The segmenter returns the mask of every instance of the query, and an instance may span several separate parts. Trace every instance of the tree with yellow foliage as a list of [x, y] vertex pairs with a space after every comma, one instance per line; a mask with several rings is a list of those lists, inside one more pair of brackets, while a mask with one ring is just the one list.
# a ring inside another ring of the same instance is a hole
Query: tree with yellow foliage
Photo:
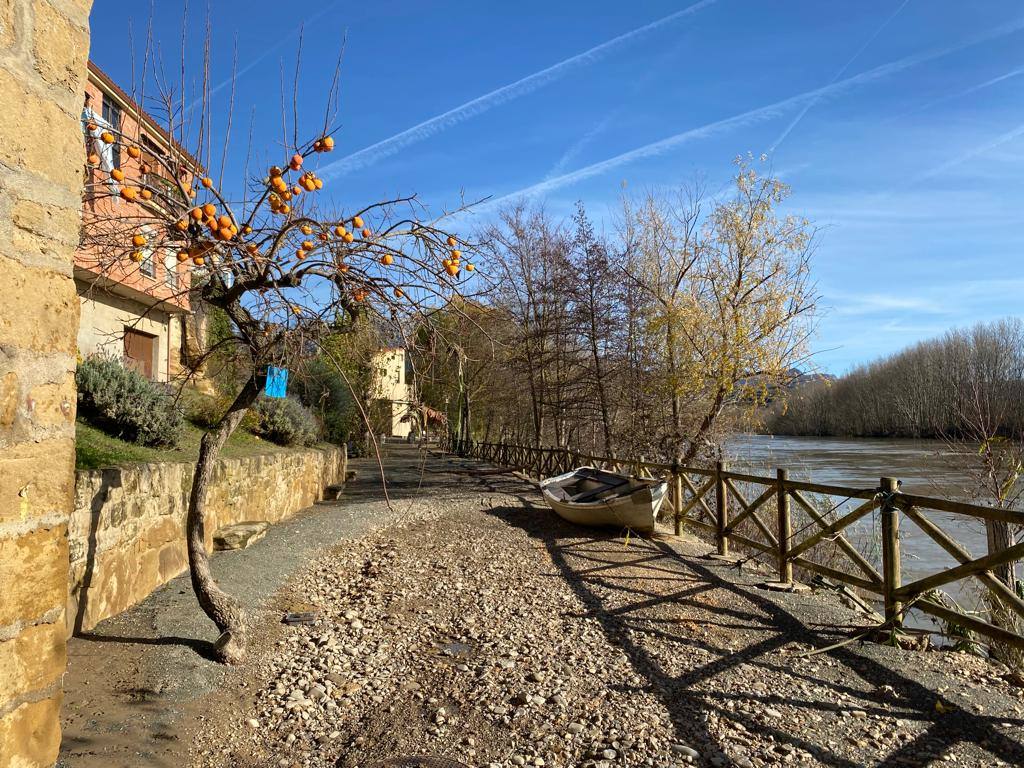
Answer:
[[670, 404], [670, 419], [659, 437], [659, 449], [684, 463], [717, 448], [716, 429], [723, 413], [729, 405], [761, 403], [774, 386], [784, 383], [793, 368], [806, 361], [817, 297], [809, 269], [816, 234], [807, 220], [778, 212], [791, 190], [774, 176], [758, 174], [750, 158], [738, 160], [732, 195], [723, 201], [709, 200], [700, 185], [689, 186], [673, 197], [648, 195], [637, 204], [627, 200], [623, 205], [622, 230], [628, 275], [650, 299], [645, 331], [660, 341], [664, 370], [657, 387]]

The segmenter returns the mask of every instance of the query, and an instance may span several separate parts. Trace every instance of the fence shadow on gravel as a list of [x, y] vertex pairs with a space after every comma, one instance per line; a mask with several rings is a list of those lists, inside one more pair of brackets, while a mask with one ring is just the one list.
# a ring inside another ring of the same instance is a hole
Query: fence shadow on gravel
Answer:
[[[811, 627], [760, 590], [724, 577], [718, 571], [729, 566], [682, 555], [661, 541], [635, 538], [626, 550], [617, 536], [581, 536], [581, 529], [569, 526], [521, 492], [488, 484], [488, 490], [517, 494], [523, 506], [494, 507], [489, 512], [510, 525], [517, 526], [544, 545], [558, 571], [586, 607], [589, 616], [597, 619], [606, 638], [621, 650], [669, 712], [678, 741], [702, 746], [705, 760], [724, 752], [706, 721], [712, 713], [757, 732], [770, 734], [776, 742], [807, 751], [824, 765], [851, 768], [863, 765], [831, 750], [824, 734], [818, 744], [796, 735], [783, 719], [775, 726], [725, 705], [740, 698], [767, 707], [781, 704], [816, 710], [858, 709], [889, 718], [928, 723], [916, 737], [873, 762], [877, 766], [926, 765], [957, 745], [973, 744], [1011, 765], [1024, 759], [1024, 743], [1005, 737], [994, 724], [1008, 722], [1005, 716], [993, 718], [960, 710], [942, 716], [935, 712], [935, 692], [847, 645], [827, 652], [827, 658], [841, 666], [841, 680], [862, 679], [872, 691], [803, 674], [803, 681], [830, 689], [830, 703], [783, 698], [770, 692], [697, 689], [745, 664], [800, 678], [801, 672], [780, 667], [772, 655], [794, 642], [823, 648], [846, 636], [837, 626]], [[638, 614], [663, 605], [709, 607], [701, 602], [713, 589], [725, 591], [729, 605], [716, 605], [713, 610], [723, 620], [717, 623], [735, 642], [737, 629], [756, 635], [754, 641], [734, 651], [728, 642], [717, 644], [705, 638], [672, 634], [670, 620], [662, 621]], [[685, 656], [688, 647], [698, 647], [713, 657], [711, 661], [672, 676], [643, 645], [643, 637], [658, 638], [673, 645], [675, 653]], [[898, 711], [884, 709], [891, 702], [879, 687], [890, 686], [901, 705]], [[666, 582], [680, 586], [661, 593], [643, 586]], [[639, 579], [620, 571], [625, 568], [650, 571]], [[603, 599], [596, 587], [612, 591], [615, 600]], [[856, 703], [839, 704], [840, 696], [852, 697]], [[612, 557], [628, 551], [629, 557]]]
[[[670, 489], [662, 510], [672, 512], [677, 536], [686, 528], [713, 536], [719, 555], [728, 557], [736, 546], [777, 566], [779, 584], [792, 584], [795, 569], [827, 578], [868, 595], [878, 595], [884, 607], [885, 629], [899, 633], [908, 610], [922, 612], [977, 634], [994, 643], [1024, 651], [1024, 638], [1013, 619], [1024, 620], [1024, 598], [1015, 591], [1012, 581], [998, 575], [999, 570], [1024, 557], [1024, 541], [1006, 546], [990, 544], [988, 554], [976, 557], [939, 525], [943, 514], [961, 521], [983, 521], [985, 525], [1024, 526], [1024, 512], [900, 492], [900, 480], [881, 476], [878, 487], [858, 488], [791, 479], [782, 467], [771, 477], [732, 471], [721, 461], [708, 466], [687, 466], [646, 461], [643, 457], [633, 458], [592, 456], [567, 449], [467, 441], [455, 447], [459, 455], [519, 470], [539, 479], [585, 465], [663, 479]], [[900, 525], [910, 526], [944, 553], [946, 566], [904, 584]], [[979, 586], [1005, 619], [988, 619], [951, 608], [938, 592], [950, 584]], [[867, 543], [880, 550], [868, 558], [848, 536], [868, 520], [879, 534]]]

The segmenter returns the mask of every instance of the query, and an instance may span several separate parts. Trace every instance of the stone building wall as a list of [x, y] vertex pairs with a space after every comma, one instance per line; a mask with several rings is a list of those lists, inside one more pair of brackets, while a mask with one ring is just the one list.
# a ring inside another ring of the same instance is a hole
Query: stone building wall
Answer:
[[[100, 621], [137, 604], [156, 588], [187, 569], [187, 557], [184, 535], [184, 522], [194, 466], [187, 463], [157, 463], [78, 472], [69, 534], [71, 570], [67, 617], [69, 632], [89, 630]], [[207, 546], [218, 527], [239, 522], [259, 520], [276, 523], [323, 498], [325, 486], [344, 481], [346, 457], [344, 448], [320, 448], [308, 450], [220, 460], [212, 477], [208, 506]]]
[[154, 379], [163, 382], [167, 381], [180, 371], [181, 343], [181, 326], [180, 315], [172, 314], [146, 306], [136, 301], [108, 293], [79, 282], [80, 302], [80, 324], [77, 338], [79, 354], [83, 356], [99, 353], [121, 359], [124, 354], [124, 337], [127, 327], [154, 336], [155, 358], [153, 369]]
[[88, 15], [93, 0], [0, 0], [0, 98], [7, 107], [0, 111], [0, 440], [0, 766], [30, 768], [54, 764], [60, 744], [59, 712], [65, 659], [65, 609], [68, 574], [67, 524], [72, 505], [74, 481], [75, 347], [79, 307], [72, 274], [73, 257], [79, 234], [84, 154], [79, 118], [89, 45]]

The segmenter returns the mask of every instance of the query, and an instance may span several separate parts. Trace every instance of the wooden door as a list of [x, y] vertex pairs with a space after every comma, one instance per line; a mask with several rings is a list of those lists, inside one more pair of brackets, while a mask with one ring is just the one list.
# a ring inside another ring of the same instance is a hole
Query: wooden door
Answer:
[[156, 357], [157, 337], [125, 327], [124, 336], [124, 353], [126, 366], [137, 371], [150, 380], [154, 380], [154, 365]]

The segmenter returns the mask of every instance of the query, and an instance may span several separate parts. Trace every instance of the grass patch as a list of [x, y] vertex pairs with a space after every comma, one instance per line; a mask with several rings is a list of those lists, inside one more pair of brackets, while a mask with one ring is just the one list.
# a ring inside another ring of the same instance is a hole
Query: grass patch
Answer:
[[[123, 464], [159, 462], [196, 461], [203, 430], [186, 423], [182, 437], [175, 448], [151, 448], [124, 441], [80, 420], [76, 424], [76, 468], [88, 470]], [[278, 446], [239, 428], [226, 443], [221, 455], [226, 458], [295, 451], [296, 449]]]

